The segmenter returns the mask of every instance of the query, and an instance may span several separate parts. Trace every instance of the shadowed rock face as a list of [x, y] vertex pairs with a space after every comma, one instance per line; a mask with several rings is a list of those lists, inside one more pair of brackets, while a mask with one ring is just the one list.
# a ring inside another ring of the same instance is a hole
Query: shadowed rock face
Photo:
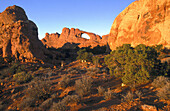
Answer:
[[14, 5], [7, 8], [6, 9], [6, 10], [1, 13], [0, 14], [0, 48], [2, 52], [3, 57], [13, 56], [19, 59], [25, 59], [30, 60], [34, 58], [39, 58], [37, 59], [45, 60], [46, 58], [45, 53], [48, 54], [49, 52], [45, 48], [40, 40], [38, 40], [38, 29], [37, 27], [32, 21], [28, 20], [24, 10], [20, 7]]
[[109, 43], [110, 48], [113, 50], [117, 47], [127, 43], [133, 45], [131, 46], [135, 46], [139, 44], [153, 45], [158, 44], [162, 44], [166, 47], [170, 48], [170, 0], [138, 0], [129, 5], [126, 9], [117, 16], [112, 25], [110, 32], [108, 41]]
[[[63, 28], [63, 29], [61, 34], [55, 33], [52, 34], [46, 33], [45, 37], [41, 40], [43, 44], [47, 46], [47, 47], [51, 47], [58, 48], [63, 46], [64, 44], [69, 42], [70, 43], [79, 43], [78, 47], [86, 47], [90, 46], [94, 47], [98, 45], [103, 46], [107, 44], [107, 41], [108, 37], [106, 36], [105, 35], [103, 40], [100, 36], [93, 33], [82, 31], [78, 29], [70, 28], [72, 29], [67, 28]], [[82, 38], [82, 34], [86, 34], [91, 38], [89, 39]]]

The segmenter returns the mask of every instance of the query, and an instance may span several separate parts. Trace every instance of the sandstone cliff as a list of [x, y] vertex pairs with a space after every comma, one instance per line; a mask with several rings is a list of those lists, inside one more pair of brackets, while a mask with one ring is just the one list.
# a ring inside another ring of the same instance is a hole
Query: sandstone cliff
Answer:
[[28, 20], [24, 10], [20, 7], [14, 5], [7, 8], [1, 13], [0, 14], [0, 50], [1, 54], [3, 57], [7, 57], [11, 56], [23, 60], [28, 60], [26, 61], [32, 60], [37, 58], [38, 59], [45, 60], [49, 57], [45, 55], [49, 55], [50, 53], [44, 46], [40, 40], [38, 38], [38, 29], [36, 25], [32, 21]]
[[153, 45], [158, 44], [162, 44], [166, 47], [170, 48], [170, 0], [138, 0], [129, 5], [126, 9], [117, 16], [112, 25], [110, 32], [109, 38], [108, 40], [110, 48], [113, 50], [117, 47], [120, 46], [125, 43], [132, 44], [132, 46], [135, 46], [139, 44]]
[[[78, 29], [70, 28], [72, 29], [67, 28], [63, 28], [62, 32], [61, 34], [55, 33], [52, 34], [46, 33], [45, 37], [41, 40], [44, 45], [46, 45], [46, 47], [50, 47], [59, 48], [63, 46], [64, 44], [69, 43], [73, 43], [80, 44], [77, 46], [82, 47], [86, 47], [90, 46], [94, 47], [98, 45], [103, 46], [107, 44], [108, 35], [107, 37], [107, 35], [103, 37], [103, 40], [100, 36], [93, 33], [82, 31]], [[87, 34], [90, 38], [91, 39], [86, 39], [82, 37], [82, 34]]]

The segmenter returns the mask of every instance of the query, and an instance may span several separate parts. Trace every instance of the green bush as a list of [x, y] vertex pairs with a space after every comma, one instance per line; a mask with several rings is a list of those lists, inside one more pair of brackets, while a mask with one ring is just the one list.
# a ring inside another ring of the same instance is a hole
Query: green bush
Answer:
[[108, 55], [105, 58], [105, 63], [108, 67], [111, 75], [115, 75], [116, 77], [120, 77], [125, 84], [130, 86], [134, 86], [149, 82], [153, 77], [163, 73], [163, 71], [159, 69], [163, 68], [162, 67], [161, 61], [157, 59], [159, 54], [158, 53], [153, 47], [147, 46], [146, 46], [142, 44], [139, 45], [134, 48], [129, 44], [124, 44], [123, 46], [117, 47], [117, 49], [113, 51]]
[[26, 83], [32, 80], [33, 76], [29, 73], [23, 72], [18, 73], [13, 75], [13, 80], [17, 82], [19, 84]]
[[77, 59], [78, 60], [90, 62], [92, 62], [92, 60], [93, 54], [90, 52], [86, 52], [86, 49], [82, 49], [78, 51], [77, 54], [78, 54]]
[[76, 80], [75, 83], [76, 92], [79, 96], [83, 96], [90, 93], [91, 91], [92, 83], [93, 81], [91, 77], [89, 77], [83, 76], [82, 79]]

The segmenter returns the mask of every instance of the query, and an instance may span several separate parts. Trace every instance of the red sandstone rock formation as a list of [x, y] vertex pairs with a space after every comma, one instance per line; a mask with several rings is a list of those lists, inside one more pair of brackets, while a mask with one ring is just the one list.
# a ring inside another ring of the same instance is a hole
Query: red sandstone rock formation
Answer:
[[14, 56], [15, 58], [27, 60], [32, 60], [36, 58], [38, 59], [45, 60], [49, 57], [45, 55], [50, 55], [51, 53], [46, 49], [42, 43], [38, 38], [38, 31], [37, 27], [32, 21], [28, 20], [24, 10], [20, 7], [14, 5], [7, 8], [6, 9], [6, 10], [1, 13], [0, 14], [0, 49], [3, 56], [3, 57]]
[[[90, 46], [94, 47], [98, 45], [103, 46], [107, 44], [107, 41], [108, 37], [106, 36], [105, 35], [103, 40], [100, 36], [93, 33], [82, 31], [78, 29], [70, 28], [72, 29], [67, 28], [63, 28], [62, 33], [60, 34], [56, 33], [50, 34], [46, 33], [45, 38], [44, 38], [41, 40], [43, 44], [47, 46], [48, 47], [60, 48], [61, 47], [66, 43], [76, 43], [80, 44], [77, 46], [82, 47], [86, 47]], [[89, 39], [82, 38], [82, 34], [84, 34], [84, 33], [88, 35], [91, 38]]]
[[129, 5], [126, 9], [117, 16], [112, 25], [108, 41], [111, 49], [113, 50], [117, 47], [120, 46], [125, 43], [132, 44], [132, 46], [135, 46], [139, 44], [153, 45], [158, 44], [162, 44], [166, 47], [170, 48], [170, 0], [138, 0]]

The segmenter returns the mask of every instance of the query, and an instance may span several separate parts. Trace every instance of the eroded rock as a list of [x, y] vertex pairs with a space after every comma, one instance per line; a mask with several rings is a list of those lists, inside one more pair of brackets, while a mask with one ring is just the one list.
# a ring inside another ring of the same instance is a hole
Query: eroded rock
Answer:
[[139, 44], [145, 44], [151, 46], [151, 45], [162, 44], [166, 47], [170, 48], [170, 0], [138, 0], [129, 5], [126, 9], [119, 14], [114, 21], [111, 28], [108, 41], [109, 45], [112, 50], [116, 49], [116, 47], [120, 46], [123, 44], [132, 44], [132, 46], [135, 46]]
[[[47, 46], [48, 47], [60, 48], [61, 47], [65, 45], [63, 44], [70, 43], [78, 44], [78, 47], [85, 47], [92, 46], [92, 48], [97, 46], [98, 45], [103, 46], [107, 44], [107, 41], [108, 37], [106, 36], [105, 35], [103, 40], [100, 36], [93, 33], [82, 31], [78, 29], [71, 28], [71, 29], [65, 27], [65, 29], [64, 27], [61, 34], [56, 33], [48, 34], [48, 32], [42, 40], [41, 40], [43, 44]], [[90, 38], [90, 39], [83, 38], [82, 35], [83, 34], [87, 34]]]
[[3, 57], [10, 57], [8, 56], [14, 57], [21, 60], [25, 60], [27, 62], [37, 59], [46, 60], [49, 58], [48, 55], [52, 55], [51, 52], [49, 52], [38, 38], [38, 29], [35, 23], [29, 20], [28, 19], [26, 15], [24, 10], [21, 7], [17, 6], [14, 5], [7, 8], [1, 13], [0, 14], [0, 52], [2, 53]]

